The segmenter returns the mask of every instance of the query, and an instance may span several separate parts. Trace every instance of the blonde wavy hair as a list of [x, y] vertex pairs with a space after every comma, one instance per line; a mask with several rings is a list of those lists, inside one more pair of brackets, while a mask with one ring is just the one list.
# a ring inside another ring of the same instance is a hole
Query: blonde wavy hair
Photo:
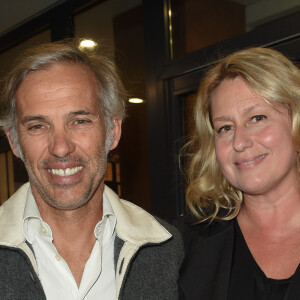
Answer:
[[[243, 192], [231, 186], [223, 175], [216, 159], [214, 143], [214, 132], [211, 120], [211, 103], [214, 92], [223, 80], [241, 77], [253, 90], [257, 94], [263, 97], [268, 104], [279, 102], [286, 106], [292, 118], [292, 129], [294, 142], [296, 149], [300, 149], [300, 71], [293, 63], [280, 53], [272, 49], [256, 47], [235, 52], [220, 60], [207, 72], [200, 85], [194, 109], [194, 126], [190, 140], [184, 148], [188, 162], [186, 199], [188, 207], [192, 214], [196, 216], [199, 222], [216, 219], [230, 220], [238, 214], [242, 204]], [[300, 172], [300, 159], [298, 154], [298, 168]], [[219, 211], [224, 208], [225, 214]]]

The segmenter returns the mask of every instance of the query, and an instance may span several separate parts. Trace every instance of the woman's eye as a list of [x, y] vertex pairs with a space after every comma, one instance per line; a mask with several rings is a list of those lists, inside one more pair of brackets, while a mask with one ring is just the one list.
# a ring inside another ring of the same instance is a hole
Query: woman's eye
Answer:
[[232, 127], [231, 125], [225, 125], [221, 127], [217, 130], [217, 133], [221, 133], [229, 131], [233, 128]]
[[261, 120], [268, 118], [264, 115], [257, 115], [255, 116], [254, 116], [250, 119], [254, 122], [256, 122], [263, 121]]

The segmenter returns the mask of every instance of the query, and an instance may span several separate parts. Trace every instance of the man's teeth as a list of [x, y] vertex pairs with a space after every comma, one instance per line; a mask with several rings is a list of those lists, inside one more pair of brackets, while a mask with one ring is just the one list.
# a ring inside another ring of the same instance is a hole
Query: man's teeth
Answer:
[[253, 162], [262, 158], [266, 156], [266, 154], [265, 154], [263, 155], [262, 155], [258, 157], [255, 159], [242, 163], [239, 164], [241, 165], [247, 165], [253, 163]]
[[78, 172], [83, 169], [83, 166], [79, 166], [79, 167], [70, 168], [62, 169], [48, 169], [48, 172], [54, 174], [54, 175], [63, 176], [69, 176], [74, 174]]

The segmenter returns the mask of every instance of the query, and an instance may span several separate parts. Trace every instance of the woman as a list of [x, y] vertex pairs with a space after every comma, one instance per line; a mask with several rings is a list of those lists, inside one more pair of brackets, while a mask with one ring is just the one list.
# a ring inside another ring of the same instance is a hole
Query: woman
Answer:
[[252, 48], [234, 53], [223, 59], [209, 71], [203, 80], [197, 98], [195, 108], [195, 126], [193, 136], [186, 148], [190, 158], [188, 170], [188, 185], [186, 196], [190, 214], [180, 221], [179, 227], [182, 231], [186, 249], [186, 258], [183, 265], [179, 283], [183, 299], [241, 300], [280, 299], [300, 299], [300, 217], [299, 151], [300, 147], [300, 70], [278, 51], [262, 48]]

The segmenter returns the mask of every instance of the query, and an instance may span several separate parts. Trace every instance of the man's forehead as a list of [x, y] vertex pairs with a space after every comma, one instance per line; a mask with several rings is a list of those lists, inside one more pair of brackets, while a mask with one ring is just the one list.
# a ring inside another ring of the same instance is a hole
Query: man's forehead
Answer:
[[41, 69], [29, 72], [22, 82], [20, 84], [16, 92], [16, 96], [21, 93], [25, 92], [30, 93], [30, 92], [35, 93], [42, 91], [44, 92], [48, 90], [51, 91], [51, 87], [54, 91], [57, 89], [65, 87], [71, 87], [71, 89], [80, 89], [88, 91], [98, 92], [98, 83], [96, 77], [92, 71], [85, 66], [81, 64], [69, 63], [56, 63]]
[[82, 64], [83, 63], [69, 62], [65, 62], [61, 61], [63, 62], [55, 62], [47, 64], [46, 64], [38, 69], [29, 71], [25, 77], [23, 81], [27, 80], [32, 77], [38, 76], [42, 76], [44, 74], [49, 74], [54, 73], [61, 74], [62, 72], [72, 77], [76, 77], [73, 75], [77, 75], [77, 73], [81, 73], [95, 78], [96, 80], [96, 77], [93, 71], [87, 66]]
[[15, 95], [15, 98], [17, 109], [21, 107], [26, 110], [38, 106], [45, 105], [45, 109], [54, 107], [55, 105], [58, 110], [61, 108], [70, 111], [92, 111], [99, 110], [100, 106], [98, 95], [98, 87], [97, 82], [91, 71], [79, 64], [64, 64], [58, 63], [49, 68], [31, 72], [20, 85]]

